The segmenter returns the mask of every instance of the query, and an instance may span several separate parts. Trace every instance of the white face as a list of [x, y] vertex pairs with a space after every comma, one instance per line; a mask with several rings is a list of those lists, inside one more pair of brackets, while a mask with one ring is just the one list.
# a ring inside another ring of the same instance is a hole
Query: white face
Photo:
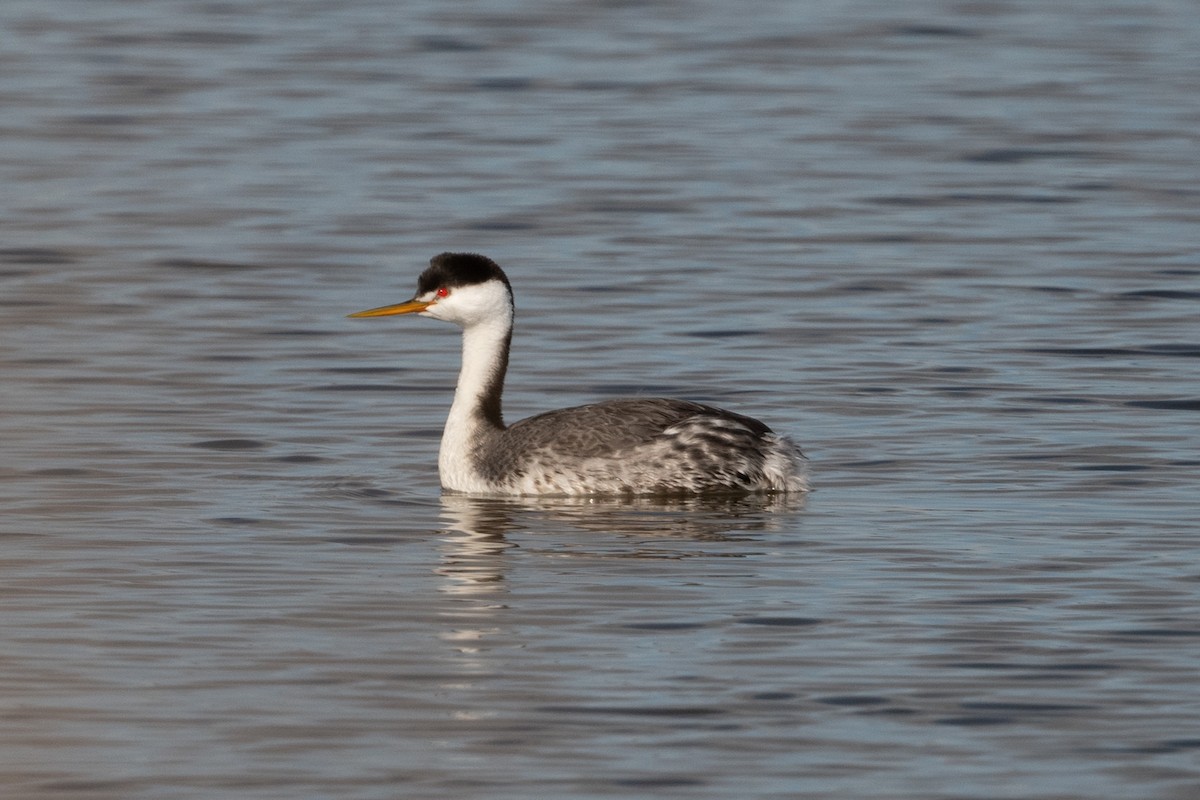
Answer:
[[483, 323], [497, 322], [510, 323], [512, 318], [512, 305], [508, 290], [500, 281], [492, 280], [485, 283], [459, 287], [442, 287], [414, 298], [431, 304], [419, 315], [452, 322], [464, 327], [470, 327]]

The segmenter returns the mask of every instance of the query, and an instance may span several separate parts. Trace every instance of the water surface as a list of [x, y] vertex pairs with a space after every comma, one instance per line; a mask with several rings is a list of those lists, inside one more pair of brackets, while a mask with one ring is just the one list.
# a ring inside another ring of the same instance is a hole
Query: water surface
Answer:
[[[0, 454], [0, 780], [5, 798], [496, 798], [563, 797], [1194, 798], [1200, 790], [1200, 546], [1197, 542], [1198, 122], [1200, 25], [1190, 4], [754, 3], [569, 4], [57, 2], [11, 0], [0, 14], [0, 220]], [[483, 501], [439, 496], [435, 451], [458, 365], [456, 332], [426, 319], [344, 320], [344, 313], [407, 298], [429, 256], [446, 249], [483, 251], [505, 265], [517, 290], [518, 322], [506, 409], [509, 419], [608, 396], [679, 395], [761, 418], [805, 445], [817, 490], [806, 498], [655, 502]]]

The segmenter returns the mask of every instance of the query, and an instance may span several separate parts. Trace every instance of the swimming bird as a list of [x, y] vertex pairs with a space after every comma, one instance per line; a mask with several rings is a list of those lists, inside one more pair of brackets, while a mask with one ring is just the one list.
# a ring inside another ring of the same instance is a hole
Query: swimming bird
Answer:
[[661, 495], [807, 491], [802, 454], [794, 444], [758, 420], [718, 408], [684, 400], [653, 398], [616, 399], [547, 412], [506, 426], [501, 412], [501, 399], [509, 358], [515, 306], [509, 278], [493, 260], [474, 253], [440, 253], [419, 277], [416, 295], [409, 301], [353, 313], [350, 318], [411, 314], [457, 323], [463, 330], [461, 371], [441, 441], [438, 462], [441, 487], [452, 492], [481, 495]]

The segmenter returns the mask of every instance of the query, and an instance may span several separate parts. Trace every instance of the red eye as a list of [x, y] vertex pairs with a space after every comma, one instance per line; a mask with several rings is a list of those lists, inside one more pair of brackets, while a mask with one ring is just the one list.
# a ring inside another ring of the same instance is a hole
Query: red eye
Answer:
[[447, 297], [450, 293], [449, 289], [445, 287], [439, 287], [435, 293], [438, 298], [443, 298]]

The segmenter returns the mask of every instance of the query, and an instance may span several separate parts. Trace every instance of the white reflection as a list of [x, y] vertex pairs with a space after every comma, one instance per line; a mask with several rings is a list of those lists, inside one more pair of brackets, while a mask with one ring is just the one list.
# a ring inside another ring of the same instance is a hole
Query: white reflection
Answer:
[[703, 542], [741, 540], [754, 533], [778, 530], [796, 520], [786, 513], [802, 510], [807, 495], [750, 495], [703, 497], [630, 497], [482, 498], [448, 494], [441, 496], [443, 528], [440, 547], [442, 556], [437, 572], [449, 579], [440, 590], [448, 593], [480, 597], [504, 593], [507, 568], [513, 544], [506, 536], [516, 529], [571, 536], [580, 531], [600, 533], [595, 553], [573, 550], [578, 554], [611, 554], [626, 545], [631, 549], [623, 555], [636, 557], [647, 541], [653, 541], [657, 550], [704, 554]]
[[669, 559], [688, 557], [734, 557], [759, 550], [760, 533], [797, 527], [796, 512], [804, 507], [804, 495], [655, 498], [482, 498], [448, 494], [441, 496], [440, 562], [434, 571], [444, 578], [438, 590], [454, 599], [440, 611], [445, 624], [438, 637], [458, 655], [459, 680], [467, 679], [465, 686], [490, 674], [488, 651], [510, 640], [504, 623], [509, 592], [508, 573], [517, 545], [508, 539], [511, 533], [526, 534], [531, 547], [522, 553], [527, 560], [552, 553], [554, 557]]
[[439, 589], [447, 593], [482, 597], [504, 592], [505, 553], [514, 546], [506, 540], [505, 533], [511, 529], [511, 523], [504, 508], [489, 500], [453, 495], [442, 495], [442, 509], [440, 517], [445, 524], [440, 542], [441, 563], [436, 572], [450, 579]]

